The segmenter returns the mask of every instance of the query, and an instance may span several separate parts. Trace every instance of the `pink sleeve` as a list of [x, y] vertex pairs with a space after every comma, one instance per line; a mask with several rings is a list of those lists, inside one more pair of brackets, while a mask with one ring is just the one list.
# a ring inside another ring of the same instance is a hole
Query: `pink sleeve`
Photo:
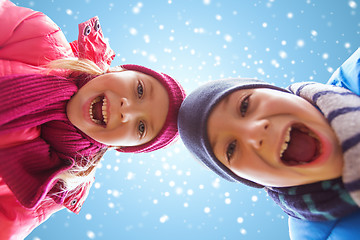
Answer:
[[63, 33], [57, 25], [48, 17], [41, 12], [37, 12], [27, 8], [17, 6], [6, 0], [0, 0], [0, 21], [2, 24], [2, 31], [0, 35], [0, 76], [12, 74], [25, 73], [35, 73], [42, 69], [41, 67], [55, 59], [74, 56], [70, 46]]
[[0, 135], [0, 149], [5, 148], [12, 147], [21, 144], [25, 141], [33, 140], [34, 139], [40, 136], [40, 127], [32, 127], [34, 128], [30, 128], [22, 130], [17, 131], [13, 131], [10, 133], [4, 135]]
[[19, 204], [14, 196], [5, 183], [0, 179], [0, 239], [12, 239], [10, 240], [24, 239], [28, 235], [38, 226], [43, 222], [47, 220], [52, 214], [62, 209], [64, 206], [56, 204], [53, 200], [47, 198], [42, 201], [40, 205], [34, 210], [30, 210], [25, 208]]

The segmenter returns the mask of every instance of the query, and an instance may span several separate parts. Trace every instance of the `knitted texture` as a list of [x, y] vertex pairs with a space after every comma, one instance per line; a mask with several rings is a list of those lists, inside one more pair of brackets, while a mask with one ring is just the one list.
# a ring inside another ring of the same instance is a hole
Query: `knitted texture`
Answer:
[[286, 214], [293, 217], [304, 220], [317, 221], [325, 221], [338, 219], [356, 211], [360, 210], [345, 188], [341, 178], [333, 179], [299, 186], [278, 188], [272, 187], [266, 187], [265, 189], [270, 197], [274, 200], [277, 205], [279, 205]]
[[126, 65], [122, 65], [121, 67], [127, 70], [131, 70], [140, 72], [151, 76], [158, 80], [165, 88], [168, 94], [169, 98], [169, 106], [167, 116], [164, 125], [156, 137], [150, 141], [146, 143], [139, 146], [122, 147], [116, 150], [122, 152], [126, 152], [141, 153], [154, 151], [158, 149], [166, 147], [177, 139], [179, 134], [178, 133], [177, 123], [178, 113], [180, 106], [185, 97], [185, 92], [181, 85], [174, 79], [167, 75], [163, 73], [159, 73], [148, 68], [138, 65], [128, 64]]
[[207, 133], [207, 126], [208, 118], [213, 108], [224, 98], [233, 92], [241, 89], [258, 88], [267, 88], [276, 89], [282, 91], [287, 91], [283, 89], [260, 80], [252, 79], [227, 79], [208, 82], [195, 90], [187, 97], [181, 106], [179, 114], [179, 118], [178, 122], [180, 135], [184, 144], [195, 157], [196, 157], [210, 169], [228, 181], [236, 181], [252, 187], [262, 188], [262, 186], [256, 183], [240, 177], [235, 174], [220, 162], [216, 157], [212, 150]]
[[269, 188], [268, 193], [283, 209], [288, 215], [298, 218], [316, 221], [327, 220], [331, 220], [342, 217], [358, 209], [358, 205], [360, 205], [360, 166], [359, 162], [360, 152], [360, 135], [357, 129], [360, 129], [360, 120], [359, 116], [360, 106], [360, 97], [344, 88], [316, 83], [296, 83], [289, 87], [290, 91], [299, 96], [307, 100], [315, 106], [324, 114], [335, 133], [339, 141], [342, 148], [344, 160], [344, 165], [342, 178], [305, 185], [288, 188]]
[[352, 197], [360, 207], [360, 166], [359, 162], [360, 154], [360, 133], [354, 130], [360, 129], [360, 120], [359, 116], [360, 110], [360, 97], [346, 89], [329, 85], [318, 84], [314, 83], [307, 84], [293, 84], [290, 89], [300, 96], [317, 106], [328, 120], [338, 139], [342, 148], [344, 159], [344, 165], [342, 178], [346, 188], [350, 193]]
[[[340, 141], [344, 152], [345, 163], [344, 174], [344, 185], [341, 178], [293, 187], [275, 188], [266, 186], [266, 190], [273, 199], [287, 214], [296, 218], [318, 221], [337, 219], [359, 209], [352, 198], [357, 199], [359, 186], [358, 182], [359, 164], [354, 163], [359, 157], [358, 142], [360, 138], [354, 129], [359, 129], [360, 118], [356, 119], [356, 115], [360, 108], [360, 98], [356, 95], [345, 89], [328, 85], [311, 83], [312, 84], [295, 84], [290, 87], [291, 92], [304, 98], [320, 109], [328, 120]], [[226, 96], [239, 89], [263, 87], [286, 91], [254, 79], [234, 79], [228, 80], [213, 81], [202, 86], [190, 94], [182, 104], [179, 115], [179, 131], [185, 145], [196, 157], [217, 174], [227, 180], [239, 182], [252, 187], [263, 187], [258, 184], [239, 177], [221, 163], [215, 156], [210, 146], [207, 134], [207, 120], [214, 106]]]
[[[29, 208], [34, 208], [45, 196], [55, 186], [54, 177], [59, 173], [72, 167], [75, 161], [82, 160], [84, 156], [91, 156], [99, 151], [104, 146], [89, 138], [74, 127], [68, 120], [65, 111], [66, 103], [77, 90], [77, 86], [71, 81], [65, 78], [54, 76], [32, 75], [15, 75], [0, 78], [0, 88], [2, 92], [2, 103], [0, 106], [0, 135], [13, 131], [39, 126], [41, 126], [41, 137], [10, 148], [0, 149], [0, 175], [23, 206]], [[56, 202], [63, 202], [62, 198]]]

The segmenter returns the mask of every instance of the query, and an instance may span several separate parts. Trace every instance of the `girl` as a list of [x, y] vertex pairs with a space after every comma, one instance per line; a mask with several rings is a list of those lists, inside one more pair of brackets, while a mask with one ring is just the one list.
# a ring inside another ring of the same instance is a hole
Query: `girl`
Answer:
[[[0, 1], [0, 18], [5, 26], [0, 38], [0, 90], [2, 94], [2, 102], [0, 109], [0, 222], [1, 230], [0, 239], [23, 239], [36, 227], [57, 211], [65, 207], [78, 214], [94, 180], [96, 166], [107, 149], [112, 147], [121, 152], [148, 152], [165, 147], [177, 138], [177, 112], [185, 95], [181, 86], [169, 76], [141, 66], [128, 64], [114, 68], [108, 68], [115, 54], [104, 40], [97, 17], [79, 25], [79, 39], [69, 45], [60, 29], [45, 15], [26, 8], [18, 7], [8, 1]], [[44, 74], [45, 65], [49, 68], [49, 74]]]
[[[359, 164], [357, 163], [360, 151], [360, 138], [357, 130], [360, 126], [359, 114], [360, 100], [358, 94], [360, 48], [335, 73], [329, 83], [340, 87], [315, 83], [299, 83], [291, 85], [288, 90], [280, 88], [259, 80], [251, 79], [231, 79], [210, 82], [202, 86], [188, 96], [182, 104], [179, 115], [179, 127], [180, 135], [186, 147], [207, 166], [220, 176], [230, 181], [240, 182], [252, 187], [264, 188], [273, 199], [290, 217], [290, 235], [294, 238], [304, 239], [308, 232], [312, 239], [326, 239], [332, 230], [336, 237], [343, 234], [344, 240], [360, 234], [357, 226], [360, 221], [359, 207], [360, 203]], [[341, 223], [335, 232], [334, 227], [342, 217], [346, 218], [355, 211], [351, 227], [341, 233]], [[301, 231], [309, 227], [303, 220], [314, 221], [325, 221], [324, 225], [316, 225], [315, 234], [311, 230]]]

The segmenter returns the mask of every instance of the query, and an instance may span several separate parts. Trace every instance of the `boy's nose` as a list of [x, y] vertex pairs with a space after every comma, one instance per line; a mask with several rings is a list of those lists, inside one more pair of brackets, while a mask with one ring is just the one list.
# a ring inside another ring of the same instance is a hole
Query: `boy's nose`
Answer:
[[252, 145], [254, 148], [259, 149], [262, 145], [266, 136], [267, 130], [269, 126], [269, 121], [266, 119], [260, 119], [262, 120], [257, 120], [252, 122], [250, 125], [251, 126], [245, 127], [245, 128], [247, 132], [248, 143]]

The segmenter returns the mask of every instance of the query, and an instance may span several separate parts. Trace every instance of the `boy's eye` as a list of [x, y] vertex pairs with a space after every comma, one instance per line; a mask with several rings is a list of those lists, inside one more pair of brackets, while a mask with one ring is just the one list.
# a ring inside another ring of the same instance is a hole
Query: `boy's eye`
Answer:
[[226, 154], [227, 160], [230, 164], [230, 161], [234, 153], [236, 147], [237, 141], [235, 140], [231, 142], [228, 146], [226, 150]]
[[137, 92], [139, 100], [141, 98], [142, 98], [144, 92], [144, 88], [141, 82], [139, 80], [137, 87]]
[[242, 117], [244, 117], [248, 109], [249, 105], [249, 101], [250, 95], [249, 95], [243, 99], [240, 106], [240, 113]]
[[141, 138], [142, 136], [143, 138], [143, 136], [145, 132], [145, 124], [141, 121], [140, 120], [138, 127], [138, 132]]

